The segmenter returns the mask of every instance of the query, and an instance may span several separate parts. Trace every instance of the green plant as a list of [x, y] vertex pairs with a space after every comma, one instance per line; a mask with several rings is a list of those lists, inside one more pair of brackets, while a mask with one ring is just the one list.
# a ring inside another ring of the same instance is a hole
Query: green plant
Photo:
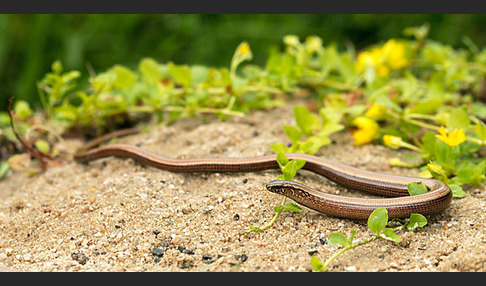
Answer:
[[[323, 263], [317, 256], [313, 256], [310, 261], [312, 269], [315, 271], [321, 272], [326, 271], [328, 266], [337, 258], [345, 252], [357, 247], [364, 245], [376, 240], [389, 240], [397, 243], [402, 241], [402, 237], [395, 233], [405, 228], [409, 231], [412, 231], [419, 227], [423, 227], [428, 223], [425, 217], [419, 214], [411, 214], [407, 220], [392, 219], [390, 222], [388, 219], [388, 211], [384, 208], [376, 208], [370, 215], [367, 222], [368, 229], [373, 233], [369, 237], [358, 240], [355, 240], [356, 230], [351, 230], [351, 234], [347, 237], [341, 233], [332, 233], [328, 236], [327, 241], [331, 246], [338, 246], [342, 248]], [[399, 226], [390, 227], [386, 227], [399, 222]]]

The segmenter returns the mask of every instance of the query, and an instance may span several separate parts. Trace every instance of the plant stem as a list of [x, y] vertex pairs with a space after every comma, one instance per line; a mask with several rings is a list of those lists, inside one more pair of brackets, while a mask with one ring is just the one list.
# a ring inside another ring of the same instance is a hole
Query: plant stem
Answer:
[[261, 227], [251, 227], [250, 230], [246, 231], [246, 233], [255, 232], [265, 230], [269, 228], [274, 224], [276, 220], [279, 216], [282, 211], [283, 211], [286, 200], [286, 199], [285, 195], [281, 203], [281, 207], [276, 213], [272, 219], [269, 223]]
[[362, 245], [366, 244], [375, 240], [380, 239], [380, 236], [376, 235], [377, 236], [373, 236], [368, 239], [366, 239], [353, 243], [349, 246], [345, 247], [336, 253], [324, 262], [323, 267], [323, 271], [326, 271], [327, 267], [329, 264], [343, 253], [346, 251]]

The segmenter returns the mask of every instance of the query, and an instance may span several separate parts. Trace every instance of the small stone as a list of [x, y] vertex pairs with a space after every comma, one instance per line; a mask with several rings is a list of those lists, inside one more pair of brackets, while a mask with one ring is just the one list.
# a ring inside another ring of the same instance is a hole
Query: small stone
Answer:
[[210, 255], [208, 254], [203, 254], [202, 257], [203, 260], [210, 260], [214, 258]]
[[327, 241], [326, 238], [322, 237], [321, 238], [320, 236], [319, 241], [321, 244], [321, 245], [325, 245]]
[[7, 248], [5, 249], [5, 253], [7, 256], [11, 256], [13, 253], [13, 249], [11, 248]]
[[185, 249], [187, 248], [185, 247], [180, 245], [176, 248], [181, 252]]
[[246, 254], [242, 254], [240, 258], [241, 262], [243, 262], [247, 261], [248, 257]]
[[84, 253], [80, 252], [72, 252], [71, 255], [72, 259], [78, 262], [79, 264], [84, 265], [86, 264], [89, 259]]
[[239, 220], [240, 217], [239, 214], [235, 214], [233, 218], [235, 221]]
[[186, 248], [182, 250], [182, 253], [189, 254], [189, 255], [193, 255], [195, 252], [193, 250]]
[[167, 249], [169, 245], [166, 241], [163, 241], [159, 243], [158, 242], [157, 247], [163, 248], [164, 250], [168, 250]]
[[245, 185], [248, 181], [248, 180], [247, 178], [243, 179], [242, 183], [243, 182]]
[[208, 213], [214, 209], [214, 207], [209, 205], [210, 206], [206, 206], [202, 207], [202, 211], [205, 213]]
[[152, 250], [152, 254], [160, 257], [164, 255], [165, 252], [163, 248], [159, 247], [154, 247]]
[[315, 248], [317, 246], [317, 242], [313, 241], [310, 246], [312, 247], [310, 248]]
[[317, 255], [318, 251], [319, 250], [310, 250], [312, 251], [308, 251], [308, 253], [310, 256], [314, 256]]

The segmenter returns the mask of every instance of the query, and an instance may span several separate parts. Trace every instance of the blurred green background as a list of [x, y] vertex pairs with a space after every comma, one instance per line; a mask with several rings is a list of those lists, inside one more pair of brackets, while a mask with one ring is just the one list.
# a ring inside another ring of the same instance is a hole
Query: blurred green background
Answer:
[[172, 61], [178, 64], [198, 64], [217, 67], [228, 66], [235, 48], [241, 41], [248, 41], [254, 54], [253, 64], [264, 66], [270, 47], [282, 47], [282, 37], [288, 34], [296, 34], [302, 39], [309, 35], [321, 36], [325, 45], [335, 41], [342, 48], [352, 43], [357, 50], [371, 44], [389, 39], [402, 37], [403, 28], [430, 23], [429, 38], [459, 48], [464, 47], [464, 37], [469, 37], [481, 50], [486, 44], [486, 15], [447, 15], [441, 14], [395, 15], [373, 14], [369, 15], [347, 14], [343, 15], [259, 14], [174, 14], [148, 15], [58, 14], [7, 15], [1, 14], [0, 22], [0, 110], [5, 110], [10, 96], [28, 101], [36, 107], [40, 107], [36, 84], [50, 68], [51, 63], [57, 59], [61, 60], [66, 70], [80, 70], [86, 79], [88, 64], [97, 72], [101, 72], [116, 64], [122, 64], [134, 69], [142, 57], [151, 57], [162, 63]]

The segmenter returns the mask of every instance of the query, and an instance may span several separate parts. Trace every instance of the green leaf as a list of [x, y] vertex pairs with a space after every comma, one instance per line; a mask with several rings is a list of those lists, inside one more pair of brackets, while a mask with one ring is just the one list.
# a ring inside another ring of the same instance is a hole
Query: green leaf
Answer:
[[476, 124], [475, 131], [478, 136], [479, 136], [482, 141], [486, 141], [486, 126], [481, 120], [477, 120], [479, 121]]
[[298, 105], [294, 109], [294, 114], [297, 125], [305, 136], [309, 136], [314, 134], [322, 128], [322, 123], [320, 117], [315, 114], [311, 113], [306, 107]]
[[206, 81], [208, 78], [208, 68], [204, 66], [200, 65], [195, 65], [190, 67], [192, 82], [193, 85], [197, 85], [202, 83]]
[[413, 183], [409, 183], [407, 186], [408, 191], [411, 196], [421, 194], [429, 192], [428, 191], [427, 187], [422, 183], [420, 182], [412, 182]]
[[459, 181], [459, 184], [472, 184], [477, 186], [481, 184], [485, 181], [486, 178], [484, 172], [483, 173], [479, 173], [477, 169], [471, 168], [466, 168], [459, 170], [457, 173], [457, 177]]
[[323, 145], [328, 145], [331, 141], [330, 139], [326, 137], [322, 137], [312, 136], [302, 144], [300, 150], [301, 148], [302, 153], [314, 155]]
[[288, 157], [283, 153], [278, 153], [276, 159], [281, 168], [282, 168], [287, 165], [287, 164], [289, 161]]
[[357, 232], [355, 232], [357, 231], [353, 229], [352, 228], [350, 237], [347, 238], [348, 245], [352, 245], [353, 244], [353, 240]]
[[454, 198], [462, 198], [466, 196], [466, 194], [460, 185], [452, 184], [448, 186], [449, 187], [451, 191]]
[[287, 203], [283, 209], [283, 211], [295, 212], [300, 213], [302, 212], [302, 208], [301, 207], [297, 205], [292, 203], [288, 203], [288, 205]]
[[20, 100], [15, 103], [14, 110], [15, 114], [19, 117], [20, 120], [24, 120], [32, 114], [33, 114], [34, 111], [30, 108], [29, 103], [23, 100]]
[[457, 146], [453, 147], [448, 146], [447, 144], [439, 140], [436, 140], [435, 147], [435, 157], [437, 161], [439, 164], [443, 165], [446, 170], [446, 171], [450, 171], [454, 169], [454, 165], [455, 166], [460, 154], [460, 150]]
[[191, 76], [191, 72], [190, 68], [186, 65], [176, 65], [169, 61], [168, 65], [169, 67], [169, 71], [172, 76], [177, 83], [185, 87], [189, 87], [191, 84], [192, 79]]
[[279, 205], [274, 207], [274, 211], [278, 213], [282, 211], [283, 207], [282, 205]]
[[378, 234], [380, 232], [385, 228], [388, 223], [388, 213], [385, 207], [379, 207], [372, 212], [369, 217], [368, 220], [367, 225], [368, 223], [368, 228], [373, 232]]
[[321, 262], [319, 258], [316, 256], [312, 256], [310, 260], [311, 267], [313, 271], [319, 272], [323, 272], [325, 271], [325, 267], [323, 262]]
[[413, 231], [414, 230], [418, 227], [423, 227], [427, 224], [427, 220], [423, 215], [416, 213], [412, 213], [410, 216], [409, 222], [406, 227], [409, 231]]
[[54, 61], [51, 65], [51, 69], [53, 72], [53, 73], [57, 74], [61, 74], [63, 69], [62, 62], [59, 60]]
[[6, 161], [0, 161], [0, 179], [3, 179], [6, 175], [10, 169], [9, 166], [8, 162]]
[[300, 159], [296, 159], [289, 162], [282, 168], [281, 169], [284, 175], [285, 175], [285, 179], [290, 181], [291, 180], [295, 177], [297, 170], [301, 169], [305, 164], [305, 160]]
[[282, 143], [274, 143], [276, 144], [272, 144], [270, 148], [271, 148], [271, 150], [278, 154], [279, 153], [289, 153], [288, 147], [287, 147]]
[[50, 151], [50, 147], [49, 143], [45, 140], [41, 139], [37, 139], [39, 140], [36, 140], [34, 146], [35, 144], [36, 149], [43, 154], [48, 154]]
[[294, 144], [299, 141], [300, 141], [302, 135], [299, 129], [294, 126], [289, 125], [285, 125], [283, 128], [287, 136], [291, 141]]
[[398, 243], [401, 242], [402, 238], [399, 235], [395, 234], [392, 228], [388, 228], [384, 230], [383, 233], [382, 237], [388, 240], [390, 240]]
[[117, 88], [122, 90], [131, 87], [134, 83], [136, 79], [135, 74], [129, 69], [121, 65], [116, 65], [110, 69], [110, 72], [112, 72], [116, 75], [113, 85]]
[[430, 131], [428, 131], [421, 137], [422, 146], [421, 151], [422, 149], [422, 156], [425, 160], [429, 160], [435, 158], [435, 145], [438, 140], [435, 136], [434, 132]]
[[141, 74], [144, 81], [151, 84], [157, 83], [162, 77], [162, 72], [160, 66], [157, 61], [151, 58], [145, 58], [140, 61], [139, 66], [138, 68]]
[[410, 114], [416, 113], [421, 114], [431, 114], [435, 112], [443, 103], [441, 100], [433, 99], [429, 99], [431, 100], [426, 100], [415, 103], [417, 104], [410, 105], [411, 107], [406, 107], [406, 112]]
[[469, 129], [469, 125], [470, 121], [468, 112], [465, 109], [461, 108], [454, 108], [451, 112], [449, 117], [446, 123], [446, 127], [451, 130], [458, 129], [463, 129], [466, 133]]
[[346, 247], [348, 246], [348, 242], [346, 238], [343, 234], [339, 233], [332, 233], [328, 236], [327, 240], [328, 244], [334, 246], [339, 246]]

